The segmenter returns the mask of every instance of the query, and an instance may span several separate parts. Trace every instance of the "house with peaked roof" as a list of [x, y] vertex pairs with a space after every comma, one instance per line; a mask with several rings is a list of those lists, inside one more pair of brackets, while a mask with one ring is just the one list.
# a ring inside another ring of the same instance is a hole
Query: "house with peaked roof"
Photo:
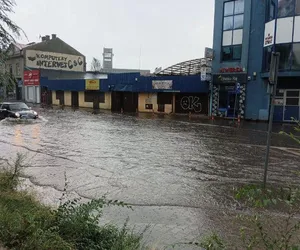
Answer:
[[47, 72], [47, 71], [56, 72], [59, 74], [62, 72], [86, 72], [86, 59], [84, 55], [52, 33], [51, 39], [49, 35], [43, 36], [41, 42], [25, 44], [13, 43], [9, 46], [9, 58], [6, 63], [5, 69], [15, 78], [15, 87], [13, 93], [9, 93], [11, 98], [19, 100], [23, 100], [34, 103], [40, 103], [41, 99], [40, 77], [40, 71]]

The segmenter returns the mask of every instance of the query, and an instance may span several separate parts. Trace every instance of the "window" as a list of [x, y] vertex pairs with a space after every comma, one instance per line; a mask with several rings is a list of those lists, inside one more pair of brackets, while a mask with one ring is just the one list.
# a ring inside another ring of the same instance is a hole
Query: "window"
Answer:
[[244, 13], [244, 0], [237, 0], [224, 3], [223, 21], [223, 26], [222, 57], [222, 61], [239, 60], [241, 59], [242, 43], [243, 37]]
[[16, 63], [16, 75], [19, 76], [20, 76], [20, 67], [19, 63]]
[[298, 106], [299, 104], [299, 98], [286, 98], [286, 105]]
[[223, 61], [227, 61], [240, 60], [241, 59], [242, 49], [242, 45], [238, 45], [236, 46], [231, 46], [223, 47], [222, 50], [222, 59]]
[[227, 109], [228, 107], [227, 102], [228, 96], [228, 92], [222, 91], [220, 91], [219, 94], [219, 108], [225, 108]]
[[293, 16], [295, 12], [294, 13], [295, 5], [295, 0], [278, 0], [278, 17], [282, 17]]
[[104, 103], [105, 103], [105, 94], [103, 92], [93, 91], [85, 91], [84, 94], [84, 101], [87, 102]]
[[292, 59], [293, 57], [292, 65], [292, 69], [296, 70], [300, 70], [300, 43], [295, 43], [297, 44], [293, 44]]
[[279, 65], [279, 69], [282, 70], [290, 69], [290, 65], [291, 53], [292, 44], [279, 44], [281, 45], [276, 45], [276, 52], [280, 52], [280, 58]]
[[272, 46], [267, 46], [269, 47], [265, 47], [264, 50], [263, 68], [263, 71], [269, 71], [270, 69], [271, 60], [272, 50]]
[[300, 15], [300, 0], [296, 0], [295, 13], [296, 15]]
[[275, 4], [272, 0], [269, 4], [269, 7], [267, 15], [267, 19], [266, 21], [268, 22], [274, 19], [275, 19]]
[[173, 98], [173, 93], [158, 93], [157, 96], [157, 104], [172, 104]]

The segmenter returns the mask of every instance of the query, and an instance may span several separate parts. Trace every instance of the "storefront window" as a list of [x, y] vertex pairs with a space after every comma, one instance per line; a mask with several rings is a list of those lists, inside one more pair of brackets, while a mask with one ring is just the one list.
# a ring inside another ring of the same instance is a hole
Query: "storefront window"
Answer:
[[226, 91], [227, 92], [223, 91], [220, 91], [219, 94], [219, 108], [226, 108], [226, 109], [228, 108], [227, 104], [228, 100], [227, 101], [228, 97], [228, 92]]
[[280, 56], [279, 69], [282, 70], [290, 69], [290, 64], [291, 52], [292, 44], [279, 44], [281, 45], [276, 45], [276, 52], [280, 52]]
[[299, 70], [300, 68], [300, 43], [296, 43], [298, 44], [293, 44], [293, 58], [292, 69], [297, 70]]
[[293, 16], [294, 14], [295, 0], [278, 0], [278, 17], [282, 17]]

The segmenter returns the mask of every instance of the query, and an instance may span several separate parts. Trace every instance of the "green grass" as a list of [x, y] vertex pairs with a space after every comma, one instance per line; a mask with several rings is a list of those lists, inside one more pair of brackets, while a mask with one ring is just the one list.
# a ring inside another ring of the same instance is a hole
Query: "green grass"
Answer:
[[53, 209], [43, 205], [35, 199], [33, 195], [23, 191], [18, 191], [17, 187], [19, 183], [19, 176], [22, 169], [20, 155], [14, 165], [0, 173], [0, 244], [9, 249], [27, 250], [48, 250], [52, 249], [63, 250], [67, 249], [110, 250], [134, 250], [143, 248], [141, 244], [142, 235], [136, 235], [129, 231], [126, 224], [120, 229], [113, 225], [98, 226], [102, 215], [102, 209], [107, 206], [127, 206], [123, 203], [118, 201], [109, 201], [103, 198], [83, 204], [76, 200], [68, 201], [60, 205], [58, 209]]

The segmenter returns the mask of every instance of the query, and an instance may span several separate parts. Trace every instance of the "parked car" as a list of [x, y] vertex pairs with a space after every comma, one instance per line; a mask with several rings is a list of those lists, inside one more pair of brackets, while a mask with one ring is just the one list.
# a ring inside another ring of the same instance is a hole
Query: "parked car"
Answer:
[[9, 118], [28, 119], [34, 119], [38, 118], [38, 113], [27, 106], [25, 103], [21, 102], [2, 102], [4, 103], [0, 103], [0, 120], [2, 119]]

